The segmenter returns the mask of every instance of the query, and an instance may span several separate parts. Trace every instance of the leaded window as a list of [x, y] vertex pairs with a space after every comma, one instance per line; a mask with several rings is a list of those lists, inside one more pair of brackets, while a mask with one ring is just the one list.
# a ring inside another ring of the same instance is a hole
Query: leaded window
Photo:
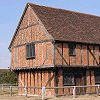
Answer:
[[27, 59], [31, 58], [35, 58], [35, 44], [33, 43], [27, 43], [26, 48], [26, 57]]
[[95, 70], [95, 84], [100, 84], [100, 70]]
[[63, 84], [64, 86], [75, 85], [75, 81], [73, 72], [69, 72], [65, 70], [63, 72]]
[[71, 56], [75, 56], [76, 54], [75, 47], [76, 49], [76, 44], [74, 43], [70, 43], [68, 44], [69, 50], [69, 55]]

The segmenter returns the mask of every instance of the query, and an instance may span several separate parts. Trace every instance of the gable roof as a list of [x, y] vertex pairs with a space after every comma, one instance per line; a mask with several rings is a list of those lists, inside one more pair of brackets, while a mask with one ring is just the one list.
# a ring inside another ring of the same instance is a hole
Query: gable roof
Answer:
[[[92, 15], [80, 13], [72, 11], [71, 11], [60, 9], [48, 7], [36, 5], [31, 3], [28, 3], [26, 7], [26, 10], [28, 5], [30, 5], [31, 6], [33, 10], [41, 21], [45, 27], [49, 34], [51, 34], [53, 36], [54, 40], [67, 41], [79, 42], [83, 43], [87, 43], [100, 44], [100, 17]], [[18, 27], [20, 24], [19, 22], [19, 24]], [[11, 47], [11, 44], [10, 45]]]

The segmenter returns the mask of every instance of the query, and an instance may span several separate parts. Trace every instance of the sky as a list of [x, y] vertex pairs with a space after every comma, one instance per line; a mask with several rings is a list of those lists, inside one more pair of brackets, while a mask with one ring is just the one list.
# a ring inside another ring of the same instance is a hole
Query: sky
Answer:
[[8, 47], [9, 45], [16, 28], [23, 11], [27, 2], [30, 2], [36, 4], [52, 7], [65, 9], [79, 12], [86, 13], [98, 16], [100, 16], [100, 0], [0, 0], [0, 68], [8, 68], [10, 65], [10, 50], [9, 52]]

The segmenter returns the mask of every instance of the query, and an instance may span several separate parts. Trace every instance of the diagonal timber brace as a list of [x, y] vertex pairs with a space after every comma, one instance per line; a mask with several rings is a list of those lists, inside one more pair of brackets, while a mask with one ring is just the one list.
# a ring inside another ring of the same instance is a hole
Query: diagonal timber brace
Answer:
[[66, 64], [69, 65], [68, 63], [63, 56], [58, 49], [56, 45], [55, 44], [55, 48], [58, 52]]
[[48, 80], [45, 86], [46, 87], [49, 83], [50, 82], [51, 82], [54, 77], [54, 73]]
[[88, 49], [90, 53], [93, 57], [96, 62], [97, 65], [99, 65], [99, 63], [96, 58], [94, 54], [92, 53], [90, 48], [88, 46]]

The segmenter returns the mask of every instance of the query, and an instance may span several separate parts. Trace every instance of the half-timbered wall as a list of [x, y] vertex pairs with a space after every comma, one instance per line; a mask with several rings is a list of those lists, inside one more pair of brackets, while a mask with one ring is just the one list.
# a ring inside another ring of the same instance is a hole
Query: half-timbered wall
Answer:
[[99, 65], [100, 60], [99, 59], [100, 52], [99, 49], [99, 45], [94, 45], [80, 44], [76, 44], [76, 50], [75, 48], [76, 55], [72, 56], [69, 55], [69, 52], [68, 43], [56, 43], [55, 46], [55, 64], [57, 65], [72, 66], [79, 67], [84, 66], [82, 67], [87, 66], [95, 66]]
[[[43, 43], [36, 43], [35, 46], [35, 59], [26, 59], [26, 45], [21, 46], [19, 47], [13, 48], [14, 53], [13, 51], [12, 53], [13, 57], [12, 58], [12, 62], [11, 66], [13, 66], [13, 70], [14, 69], [18, 67], [19, 68], [32, 67], [30, 68], [35, 67], [42, 67], [45, 66], [47, 67], [51, 66], [49, 67], [53, 66], [53, 44], [50, 42], [47, 42]], [[16, 51], [18, 52], [15, 52]]]
[[[39, 71], [23, 71], [19, 72], [19, 76], [18, 74], [19, 78], [19, 94], [24, 95], [25, 95], [25, 91], [26, 92], [24, 88], [25, 87], [27, 87], [27, 94], [34, 94], [41, 95], [41, 87], [45, 86], [48, 87], [54, 87], [54, 75], [53, 71], [47, 70], [43, 70]], [[54, 89], [47, 89], [46, 91], [46, 95], [54, 95]]]
[[[99, 46], [97, 45], [78, 44], [76, 44], [76, 56], [69, 56], [69, 54], [68, 43], [56, 43], [54, 48], [53, 42], [52, 44], [51, 40], [53, 40], [52, 36], [49, 34], [48, 33], [42, 23], [38, 18], [31, 7], [29, 6], [25, 12], [23, 17], [21, 20], [21, 22], [16, 34], [13, 40], [11, 48], [12, 57], [11, 61], [11, 65], [13, 68], [26, 67], [31, 67], [36, 66], [34, 67], [44, 66], [48, 67], [49, 66], [53, 66], [54, 62], [57, 65], [67, 65], [76, 66], [76, 67], [81, 65], [82, 66], [95, 66], [99, 64]], [[35, 44], [35, 55], [36, 55], [35, 59], [26, 59], [26, 43], [31, 43], [29, 42], [34, 42]], [[55, 53], [55, 58], [54, 56]], [[55, 48], [55, 52], [54, 50]]]
[[[44, 86], [49, 87], [53, 87], [57, 85], [58, 87], [62, 87], [63, 85], [63, 72], [60, 68], [58, 71], [57, 78], [56, 80], [54, 75], [55, 73], [55, 72], [48, 70], [40, 69], [42, 70], [36, 70], [38, 69], [32, 70], [27, 70], [25, 69], [36, 68], [42, 68], [51, 67], [55, 65], [57, 66], [60, 65], [60, 67], [64, 67], [62, 66], [69, 67], [83, 67], [96, 66], [98, 65], [100, 61], [100, 57], [99, 56], [100, 50], [99, 45], [79, 44], [78, 42], [76, 45], [76, 50], [75, 48], [76, 54], [77, 55], [71, 56], [70, 57], [69, 52], [68, 43], [62, 42], [56, 43], [56, 41], [54, 45], [52, 36], [47, 32], [44, 26], [40, 20], [38, 18], [31, 7], [29, 5], [27, 9], [24, 13], [23, 16], [23, 18], [21, 18], [21, 22], [19, 26], [16, 34], [14, 38], [10, 49], [11, 51], [11, 68], [14, 69], [18, 69], [16, 68], [23, 69], [18, 71], [19, 85], [19, 94], [25, 94], [25, 90], [21, 87], [40, 87]], [[26, 59], [26, 44], [33, 42], [35, 45], [35, 58], [31, 59]], [[94, 77], [94, 71], [88, 70], [87, 72], [86, 70], [86, 75], [87, 85], [93, 85], [95, 84]], [[28, 94], [41, 94], [41, 89], [28, 88], [27, 91]], [[70, 94], [72, 93], [72, 89], [58, 89], [58, 94], [66, 94], [66, 92]], [[49, 95], [51, 95], [55, 93], [54, 89], [48, 89], [46, 93]], [[55, 81], [59, 81], [58, 82], [56, 85]]]
[[[16, 68], [27, 67], [31, 67], [48, 66], [46, 67], [50, 66], [53, 66], [53, 49], [54, 49], [51, 39], [52, 41], [52, 35], [51, 37], [45, 29], [41, 22], [37, 17], [34, 12], [32, 8], [29, 6], [26, 11], [20, 24], [19, 28], [15, 37], [13, 40], [11, 50], [12, 55], [11, 66], [14, 70]], [[27, 61], [26, 56], [26, 43], [30, 43], [33, 42], [35, 43], [35, 59], [28, 59]]]
[[[64, 75], [63, 74], [65, 73], [63, 73], [66, 69], [70, 71], [68, 72], [67, 70], [66, 73], [70, 73], [71, 71], [75, 72], [74, 75], [74, 79], [76, 87], [77, 86], [81, 86], [88, 85], [86, 86], [91, 85], [95, 85], [95, 82], [94, 69], [88, 69], [88, 70], [84, 68], [69, 68], [65, 67], [67, 68], [60, 68], [57, 70], [56, 77], [56, 81], [57, 79], [56, 84], [56, 86], [61, 87], [63, 87], [64, 85], [63, 81], [64, 82], [63, 78], [64, 80]], [[85, 88], [77, 88], [76, 90], [76, 94], [91, 93], [95, 93], [96, 91], [95, 87], [89, 87]], [[61, 89], [63, 88], [56, 89], [56, 93], [57, 95], [61, 95], [72, 94], [73, 92], [73, 88], [69, 87], [71, 88], [65, 88]], [[70, 85], [65, 85], [65, 86], [69, 86]], [[72, 86], [71, 84], [70, 86]]]

